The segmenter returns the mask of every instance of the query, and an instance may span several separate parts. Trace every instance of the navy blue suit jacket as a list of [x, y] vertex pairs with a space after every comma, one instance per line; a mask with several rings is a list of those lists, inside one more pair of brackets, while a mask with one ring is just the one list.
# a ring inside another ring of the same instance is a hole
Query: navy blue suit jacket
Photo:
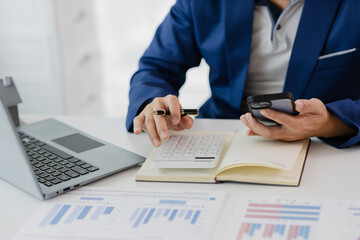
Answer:
[[[252, 32], [254, 0], [178, 0], [156, 32], [154, 39], [140, 60], [139, 69], [132, 78], [129, 96], [130, 100], [126, 125], [128, 130], [132, 131], [132, 121], [142, 108], [154, 98], [171, 94], [178, 95], [178, 91], [185, 81], [185, 74], [188, 69], [199, 65], [203, 57], [210, 67], [209, 79], [212, 95], [200, 109], [199, 117], [210, 118], [229, 118], [237, 119], [242, 113], [240, 109], [248, 69]], [[333, 113], [347, 125], [358, 131], [357, 137], [322, 139], [335, 147], [347, 147], [360, 142], [360, 58], [360, 0], [306, 0], [300, 21], [289, 64], [283, 92], [292, 92], [296, 99], [318, 98], [325, 103], [329, 111]], [[320, 56], [356, 48], [356, 51], [319, 60]]]

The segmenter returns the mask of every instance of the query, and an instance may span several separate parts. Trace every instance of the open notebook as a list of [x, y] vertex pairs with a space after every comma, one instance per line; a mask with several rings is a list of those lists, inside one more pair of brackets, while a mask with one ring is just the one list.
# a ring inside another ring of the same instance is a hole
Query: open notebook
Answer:
[[286, 142], [275, 140], [270, 140], [257, 136], [246, 137], [245, 130], [234, 132], [172, 132], [172, 134], [196, 134], [194, 135], [208, 134], [226, 134], [226, 146], [218, 166], [212, 169], [160, 169], [151, 167], [151, 162], [159, 156], [162, 146], [153, 150], [144, 163], [136, 176], [136, 181], [155, 181], [178, 182], [191, 182], [212, 183], [228, 181], [278, 185], [299, 186], [310, 141], [309, 139], [293, 142]]

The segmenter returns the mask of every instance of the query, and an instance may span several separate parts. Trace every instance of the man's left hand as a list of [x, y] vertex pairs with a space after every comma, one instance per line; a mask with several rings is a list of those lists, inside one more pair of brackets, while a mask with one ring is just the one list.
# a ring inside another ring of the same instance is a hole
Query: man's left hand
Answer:
[[295, 103], [295, 108], [299, 113], [298, 115], [294, 116], [276, 111], [271, 109], [264, 109], [259, 112], [264, 116], [282, 125], [272, 127], [268, 127], [259, 122], [249, 113], [241, 116], [240, 120], [250, 129], [247, 133], [248, 136], [255, 135], [259, 135], [269, 139], [278, 139], [286, 141], [294, 141], [311, 137], [322, 137], [327, 138], [341, 136], [354, 135], [356, 134], [355, 130], [351, 129], [331, 113], [330, 114], [321, 100], [313, 98], [309, 100], [297, 100]]

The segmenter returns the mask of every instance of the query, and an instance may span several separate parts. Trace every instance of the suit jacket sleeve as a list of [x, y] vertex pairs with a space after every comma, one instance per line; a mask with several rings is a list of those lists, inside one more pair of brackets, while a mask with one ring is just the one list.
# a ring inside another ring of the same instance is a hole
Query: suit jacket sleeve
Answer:
[[333, 102], [326, 104], [327, 109], [337, 117], [348, 126], [353, 129], [357, 131], [356, 135], [352, 137], [346, 137], [324, 138], [320, 139], [335, 147], [340, 148], [344, 148], [352, 146], [360, 142], [360, 99], [354, 101], [349, 99], [344, 99], [346, 100], [341, 100]]
[[142, 109], [156, 97], [162, 97], [171, 94], [178, 96], [178, 91], [185, 81], [185, 75], [187, 70], [192, 67], [199, 65], [201, 58], [195, 39], [192, 19], [190, 7], [190, 0], [178, 0], [157, 30], [153, 39], [150, 45], [141, 58], [139, 64], [139, 69], [132, 77], [130, 85], [128, 114], [126, 120], [126, 126], [128, 131], [132, 131], [133, 120], [142, 110]]

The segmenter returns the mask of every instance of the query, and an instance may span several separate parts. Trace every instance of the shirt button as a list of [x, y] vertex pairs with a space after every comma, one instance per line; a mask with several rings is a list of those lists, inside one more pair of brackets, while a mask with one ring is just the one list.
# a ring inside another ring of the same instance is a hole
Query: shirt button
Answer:
[[281, 25], [279, 24], [276, 26], [276, 30], [280, 30], [281, 29]]

